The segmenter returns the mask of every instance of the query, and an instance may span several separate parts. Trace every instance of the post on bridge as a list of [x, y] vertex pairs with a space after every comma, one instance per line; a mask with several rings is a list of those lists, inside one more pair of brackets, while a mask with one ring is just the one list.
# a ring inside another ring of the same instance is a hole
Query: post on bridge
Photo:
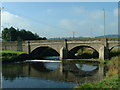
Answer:
[[30, 56], [31, 49], [30, 45], [30, 41], [28, 41], [28, 53]]

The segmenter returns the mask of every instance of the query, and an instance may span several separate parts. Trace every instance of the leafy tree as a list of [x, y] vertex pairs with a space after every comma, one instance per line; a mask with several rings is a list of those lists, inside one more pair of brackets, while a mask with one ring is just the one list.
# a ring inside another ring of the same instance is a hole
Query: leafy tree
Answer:
[[18, 33], [16, 29], [12, 27], [10, 28], [9, 28], [10, 40], [10, 41], [14, 41], [17, 40], [18, 36]]
[[25, 29], [20, 30], [18, 29], [13, 28], [15, 27], [12, 27], [8, 28], [4, 28], [4, 30], [2, 32], [2, 39], [5, 41], [10, 41], [23, 40], [46, 40], [46, 37], [41, 38], [43, 37], [39, 37], [39, 35], [35, 33], [35, 34], [30, 31], [26, 31]]
[[9, 30], [8, 28], [4, 28], [4, 30], [2, 32], [2, 39], [6, 41], [10, 41], [10, 37]]
[[37, 38], [39, 38], [39, 35], [36, 33], [33, 35]]

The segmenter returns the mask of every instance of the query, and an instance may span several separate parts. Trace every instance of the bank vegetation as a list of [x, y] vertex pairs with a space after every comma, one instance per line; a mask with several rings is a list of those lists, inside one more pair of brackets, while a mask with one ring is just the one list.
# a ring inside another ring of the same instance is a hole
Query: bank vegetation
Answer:
[[12, 62], [16, 62], [24, 60], [28, 58], [28, 55], [24, 52], [18, 51], [6, 50], [2, 50], [4, 51], [0, 51], [0, 57], [2, 61], [3, 62], [7, 62], [8, 63]]
[[77, 89], [87, 89], [85, 88], [90, 89], [96, 89], [94, 88], [101, 89], [107, 89], [105, 88], [110, 89], [110, 88], [115, 89], [119, 89], [120, 87], [120, 86], [119, 82], [120, 84], [119, 73], [120, 75], [119, 71], [120, 61], [119, 63], [120, 57], [120, 51], [117, 49], [115, 49], [111, 51], [110, 55], [111, 55], [109, 60], [104, 61], [104, 62], [107, 66], [108, 68], [108, 72], [107, 70], [106, 76], [103, 80], [99, 82], [95, 82], [83, 84], [75, 87], [74, 89], [76, 90]]

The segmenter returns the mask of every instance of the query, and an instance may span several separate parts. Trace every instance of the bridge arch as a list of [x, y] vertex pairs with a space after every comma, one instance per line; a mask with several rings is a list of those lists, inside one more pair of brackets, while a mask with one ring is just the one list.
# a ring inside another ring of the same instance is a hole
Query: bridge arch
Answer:
[[75, 58], [75, 54], [77, 54], [77, 51], [82, 48], [84, 47], [85, 48], [90, 48], [95, 51], [94, 52], [93, 54], [96, 54], [97, 58], [99, 57], [99, 51], [94, 48], [90, 46], [85, 45], [81, 45], [79, 46], [73, 47], [70, 51], [69, 49], [68, 56], [69, 59], [74, 59]]
[[120, 44], [116, 45], [115, 45], [111, 47], [110, 46], [109, 53], [113, 48], [117, 47], [120, 47]]
[[59, 53], [54, 49], [50, 47], [46, 46], [41, 46], [36, 48], [30, 53], [30, 57], [33, 59], [42, 59], [47, 56], [59, 56]]

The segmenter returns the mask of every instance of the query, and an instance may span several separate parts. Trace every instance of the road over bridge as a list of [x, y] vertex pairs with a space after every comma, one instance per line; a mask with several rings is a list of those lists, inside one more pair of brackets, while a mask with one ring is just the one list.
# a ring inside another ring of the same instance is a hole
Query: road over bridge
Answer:
[[37, 57], [39, 56], [40, 57], [44, 56], [44, 53], [46, 50], [50, 52], [49, 53], [53, 52], [60, 56], [60, 59], [70, 59], [75, 55], [76, 51], [80, 49], [82, 47], [86, 47], [94, 49], [99, 54], [99, 58], [100, 60], [104, 60], [109, 58], [109, 53], [111, 49], [112, 51], [112, 48], [120, 45], [117, 38], [108, 38], [110, 39], [102, 38], [83, 38], [81, 39], [63, 39], [47, 40], [36, 40], [22, 41], [6, 42], [2, 42], [2, 50], [14, 50], [27, 52], [29, 54], [34, 57], [34, 56]]

